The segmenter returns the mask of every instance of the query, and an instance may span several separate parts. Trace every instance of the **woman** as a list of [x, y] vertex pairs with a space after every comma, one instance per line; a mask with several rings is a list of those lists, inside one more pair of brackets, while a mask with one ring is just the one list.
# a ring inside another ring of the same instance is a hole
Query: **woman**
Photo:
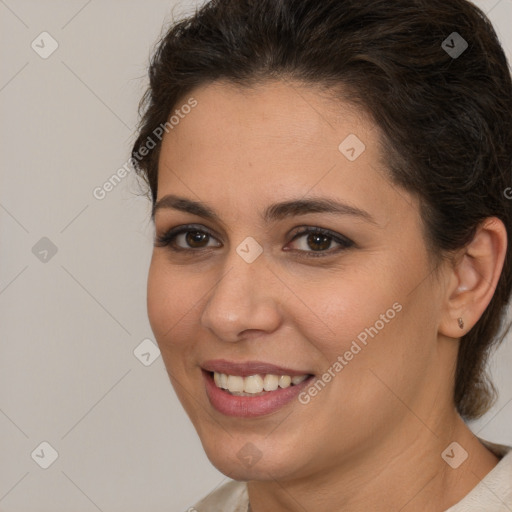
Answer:
[[162, 39], [152, 60], [139, 135], [131, 156], [151, 189], [156, 236], [148, 283], [148, 315], [172, 383], [213, 465], [232, 480], [189, 509], [201, 511], [494, 511], [512, 510], [512, 455], [509, 447], [493, 445], [477, 438], [464, 423], [486, 412], [493, 401], [493, 388], [484, 375], [488, 350], [502, 340], [505, 309], [511, 290], [511, 202], [505, 193], [512, 182], [512, 85], [506, 59], [488, 19], [466, 0], [367, 0], [219, 0], [205, 4], [194, 15], [173, 25]]

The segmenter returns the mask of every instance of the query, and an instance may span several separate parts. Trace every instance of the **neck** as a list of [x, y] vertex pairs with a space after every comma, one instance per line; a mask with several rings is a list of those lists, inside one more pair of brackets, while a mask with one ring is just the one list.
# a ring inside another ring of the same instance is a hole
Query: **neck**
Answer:
[[[357, 512], [370, 509], [374, 512], [387, 512], [392, 509], [407, 512], [444, 511], [465, 497], [498, 462], [497, 457], [484, 447], [464, 423], [454, 410], [445, 421], [427, 426], [412, 415], [408, 423], [387, 442], [356, 460], [345, 461], [340, 465], [301, 478], [284, 480], [250, 481], [247, 485], [252, 512], [271, 510], [278, 512], [302, 512], [306, 510], [336, 510], [346, 512]], [[454, 470], [445, 459], [456, 467], [462, 458], [463, 452], [455, 444], [451, 450], [444, 451], [455, 441], [468, 453], [467, 459]], [[440, 455], [445, 452], [444, 459]]]

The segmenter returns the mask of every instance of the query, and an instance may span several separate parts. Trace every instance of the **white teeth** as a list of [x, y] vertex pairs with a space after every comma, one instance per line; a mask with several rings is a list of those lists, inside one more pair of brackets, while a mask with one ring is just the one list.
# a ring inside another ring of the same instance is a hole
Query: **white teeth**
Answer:
[[308, 375], [296, 376], [292, 377], [287, 375], [275, 375], [273, 374], [259, 375], [258, 374], [245, 377], [224, 374], [213, 371], [214, 381], [217, 387], [228, 390], [231, 393], [240, 396], [261, 395], [267, 392], [274, 391], [280, 388], [287, 388], [293, 385], [299, 384], [309, 377]]
[[229, 375], [227, 378], [227, 388], [229, 391], [236, 392], [243, 392], [244, 390], [244, 378], [240, 376], [235, 376]]
[[279, 387], [283, 388], [287, 388], [290, 387], [291, 383], [291, 377], [287, 375], [283, 375], [279, 377]]
[[254, 376], [249, 376], [244, 379], [244, 386], [243, 391], [246, 393], [259, 393], [263, 391], [263, 378], [259, 375], [252, 375]]
[[278, 389], [279, 385], [278, 384], [279, 379], [278, 376], [270, 374], [266, 374], [263, 383], [264, 390], [267, 391], [273, 391], [277, 389]]
[[307, 378], [307, 375], [302, 375], [304, 376], [295, 376], [291, 378], [291, 383], [294, 385], [300, 384], [302, 382]]

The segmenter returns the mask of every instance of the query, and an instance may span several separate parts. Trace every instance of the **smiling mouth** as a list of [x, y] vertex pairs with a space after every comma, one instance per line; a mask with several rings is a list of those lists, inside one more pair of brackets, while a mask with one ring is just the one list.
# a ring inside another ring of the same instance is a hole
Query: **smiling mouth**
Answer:
[[[216, 362], [214, 369], [212, 363], [206, 363], [207, 368], [202, 368], [205, 385], [205, 389], [209, 403], [216, 411], [226, 416], [246, 419], [260, 417], [274, 413], [286, 406], [293, 403], [300, 404], [294, 400], [315, 378], [314, 375], [293, 370], [281, 368], [270, 364], [262, 363], [253, 363], [237, 364]], [[236, 372], [243, 375], [232, 375]], [[262, 373], [270, 371], [276, 373]]]
[[246, 376], [230, 375], [213, 371], [209, 372], [216, 386], [234, 396], [258, 397], [271, 393], [279, 389], [285, 389], [299, 384], [313, 376], [310, 374], [299, 375], [291, 376], [287, 375], [265, 374], [258, 374]]

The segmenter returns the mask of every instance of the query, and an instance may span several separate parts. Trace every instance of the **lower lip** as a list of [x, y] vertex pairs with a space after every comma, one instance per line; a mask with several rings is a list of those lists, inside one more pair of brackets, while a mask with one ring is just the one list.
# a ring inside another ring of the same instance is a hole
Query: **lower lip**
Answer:
[[207, 396], [212, 406], [218, 411], [226, 416], [245, 417], [247, 418], [260, 416], [272, 413], [283, 407], [297, 397], [302, 390], [309, 385], [314, 376], [309, 377], [299, 384], [290, 386], [287, 388], [279, 388], [274, 391], [268, 392], [264, 395], [251, 397], [249, 396], [238, 396], [232, 395], [227, 391], [217, 387], [214, 382], [212, 373], [202, 370], [203, 375], [205, 379]]

